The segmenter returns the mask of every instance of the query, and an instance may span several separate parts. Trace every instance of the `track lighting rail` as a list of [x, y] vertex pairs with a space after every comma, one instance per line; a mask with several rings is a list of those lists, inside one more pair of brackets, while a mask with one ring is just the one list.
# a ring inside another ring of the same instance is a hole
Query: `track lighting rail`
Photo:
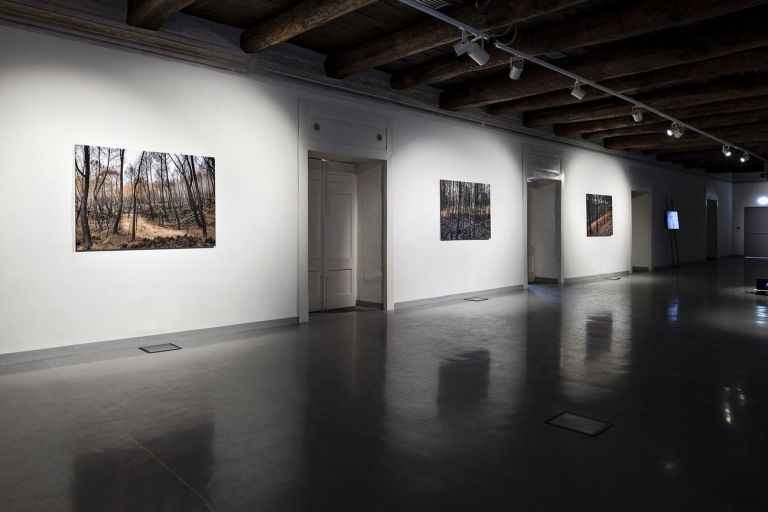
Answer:
[[524, 61], [528, 61], [555, 72], [574, 80], [581, 96], [585, 92], [578, 86], [588, 86], [631, 104], [635, 113], [639, 109], [649, 112], [669, 121], [675, 126], [698, 134], [734, 150], [753, 157], [764, 162], [768, 161], [763, 157], [671, 116], [647, 104], [574, 73], [529, 54], [513, 48], [498, 41], [492, 41], [491, 37], [483, 31], [462, 22], [454, 18], [429, 7], [418, 0], [399, 0], [400, 2], [453, 26], [467, 33], [473, 34], [476, 38], [492, 42], [496, 48]]

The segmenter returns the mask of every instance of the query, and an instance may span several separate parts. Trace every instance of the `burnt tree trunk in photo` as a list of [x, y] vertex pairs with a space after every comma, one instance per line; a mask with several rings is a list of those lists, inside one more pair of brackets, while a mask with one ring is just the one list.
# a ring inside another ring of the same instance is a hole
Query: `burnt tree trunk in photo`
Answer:
[[125, 150], [120, 148], [119, 152], [120, 166], [119, 185], [118, 204], [112, 231], [115, 236], [119, 234], [120, 223], [122, 218], [124, 183], [124, 164]]
[[88, 204], [90, 177], [90, 146], [83, 146], [83, 168], [81, 174], [83, 178], [83, 184], [81, 196], [80, 213], [80, 220], [83, 240], [82, 241], [82, 246], [84, 250], [90, 250], [92, 244], [88, 216]]

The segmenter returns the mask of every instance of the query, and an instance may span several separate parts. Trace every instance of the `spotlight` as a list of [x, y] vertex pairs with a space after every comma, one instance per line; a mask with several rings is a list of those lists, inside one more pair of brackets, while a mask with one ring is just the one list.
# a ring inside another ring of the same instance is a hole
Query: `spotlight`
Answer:
[[472, 44], [467, 38], [466, 31], [462, 29], [462, 34], [461, 41], [457, 43], [453, 46], [455, 52], [456, 52], [457, 56], [461, 56], [468, 52]]
[[513, 80], [518, 80], [521, 76], [524, 70], [524, 60], [520, 59], [515, 61], [513, 57], [510, 60], [510, 72], [509, 77]]
[[642, 122], [643, 118], [643, 109], [637, 106], [632, 109], [632, 117], [634, 121], [634, 122], [638, 123]]
[[582, 89], [581, 84], [577, 79], [571, 91], [571, 95], [578, 99], [579, 100], [583, 100], [586, 95], [586, 92]]
[[742, 156], [740, 158], [740, 162], [742, 163], [746, 163], [750, 160], [750, 156], [749, 153], [745, 152], [744, 152]]
[[722, 151], [725, 157], [731, 157], [732, 155], [732, 150], [729, 145], [724, 145], [722, 149]]
[[685, 131], [684, 127], [680, 122], [674, 121], [670, 127], [666, 130], [667, 135], [675, 138], [676, 139], [680, 139], [683, 135]]
[[479, 46], [476, 42], [472, 42], [468, 51], [467, 52], [468, 54], [477, 64], [481, 66], [485, 65], [488, 61], [490, 57], [489, 53], [484, 50], [484, 39], [481, 39], [481, 43]]

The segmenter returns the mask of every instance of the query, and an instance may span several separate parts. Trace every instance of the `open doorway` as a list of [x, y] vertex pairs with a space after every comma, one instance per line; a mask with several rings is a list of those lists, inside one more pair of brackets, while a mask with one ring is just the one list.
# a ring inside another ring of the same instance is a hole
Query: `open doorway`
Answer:
[[310, 152], [308, 170], [308, 295], [309, 312], [351, 308], [359, 306], [383, 309], [385, 304], [385, 243], [384, 220], [385, 161], [354, 158]]
[[632, 227], [631, 267], [633, 272], [646, 272], [651, 271], [651, 195], [648, 191], [631, 191], [632, 200], [631, 205]]
[[718, 214], [718, 201], [715, 199], [707, 199], [706, 208], [707, 206], [707, 239], [706, 260], [713, 260], [717, 259], [718, 249], [718, 224], [717, 220]]
[[561, 279], [561, 181], [551, 179], [536, 179], [532, 178], [527, 181], [527, 240], [528, 246], [527, 255], [528, 262], [527, 277], [528, 283], [558, 283]]

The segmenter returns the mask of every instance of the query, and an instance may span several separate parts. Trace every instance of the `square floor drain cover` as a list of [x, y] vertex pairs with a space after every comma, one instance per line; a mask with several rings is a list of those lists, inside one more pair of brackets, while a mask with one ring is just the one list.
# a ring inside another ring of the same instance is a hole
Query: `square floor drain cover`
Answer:
[[563, 411], [545, 422], [548, 424], [595, 437], [599, 435], [612, 426], [612, 424], [608, 422], [565, 411]]
[[489, 298], [475, 297], [469, 297], [471, 298], [466, 298], [463, 300], [468, 301], [476, 302], [487, 301], [488, 299]]
[[179, 350], [182, 348], [171, 343], [167, 343], [163, 344], [148, 346], [139, 347], [139, 349], [147, 353], [155, 353], [168, 351]]

